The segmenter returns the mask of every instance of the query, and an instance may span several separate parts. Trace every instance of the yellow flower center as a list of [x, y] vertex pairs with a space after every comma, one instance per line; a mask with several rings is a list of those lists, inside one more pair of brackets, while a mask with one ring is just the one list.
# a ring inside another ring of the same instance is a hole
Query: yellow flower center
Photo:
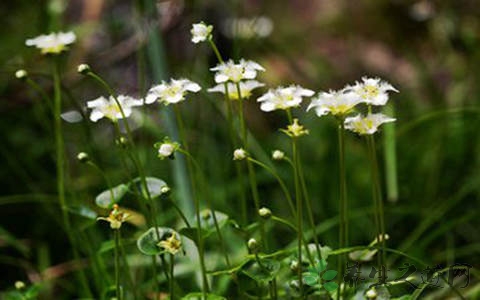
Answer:
[[378, 96], [379, 94], [379, 90], [376, 86], [370, 85], [365, 85], [362, 90], [362, 97], [363, 99], [374, 98]]
[[66, 45], [62, 44], [59, 44], [51, 47], [43, 48], [41, 51], [42, 54], [58, 54], [67, 49]]

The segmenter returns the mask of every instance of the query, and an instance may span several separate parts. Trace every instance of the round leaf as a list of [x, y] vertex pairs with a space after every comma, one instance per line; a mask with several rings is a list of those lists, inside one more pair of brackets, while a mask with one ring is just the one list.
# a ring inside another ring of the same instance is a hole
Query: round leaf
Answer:
[[323, 285], [324, 288], [329, 292], [331, 292], [337, 289], [338, 289], [338, 285], [337, 283], [332, 281], [333, 282], [328, 282]]
[[337, 274], [337, 271], [333, 270], [327, 270], [322, 276], [323, 279], [327, 281], [334, 279]]
[[[160, 196], [163, 193], [161, 191], [163, 187], [165, 187], [168, 185], [163, 180], [153, 177], [146, 177], [146, 182], [148, 190], [149, 193], [151, 198], [155, 198]], [[133, 181], [134, 187], [136, 187], [138, 191], [142, 194], [145, 194], [145, 189], [141, 179], [136, 177]]]
[[315, 285], [318, 281], [318, 276], [312, 275], [308, 274], [310, 275], [304, 275], [303, 280], [305, 284], [311, 286]]
[[259, 265], [257, 261], [252, 261], [252, 263], [246, 265], [243, 269], [243, 273], [254, 280], [258, 282], [267, 282], [273, 280], [277, 274], [280, 269], [280, 262], [272, 259], [261, 259], [261, 265]]
[[110, 208], [114, 205], [112, 204], [118, 203], [128, 190], [128, 186], [124, 184], [120, 184], [112, 189], [113, 195], [113, 200], [110, 190], [106, 190], [102, 192], [96, 197], [95, 202], [97, 206], [104, 208]]

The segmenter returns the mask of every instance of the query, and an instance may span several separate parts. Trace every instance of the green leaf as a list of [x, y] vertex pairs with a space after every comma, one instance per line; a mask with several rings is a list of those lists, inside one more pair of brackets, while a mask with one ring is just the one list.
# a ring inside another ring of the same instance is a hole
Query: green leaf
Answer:
[[37, 299], [37, 297], [40, 291], [40, 286], [38, 285], [31, 285], [24, 294], [24, 297], [27, 299]]
[[316, 269], [318, 273], [319, 274], [325, 270], [326, 270], [328, 264], [326, 260], [325, 259], [322, 259], [317, 263], [316, 268]]
[[332, 281], [333, 282], [327, 282], [323, 284], [323, 287], [329, 292], [331, 292], [337, 289], [338, 289], [338, 285], [337, 283]]
[[[152, 227], [140, 236], [137, 240], [137, 246], [140, 251], [144, 254], [149, 255], [157, 255], [162, 253], [165, 251], [156, 245], [161, 241], [171, 236], [171, 234], [175, 232], [173, 229], [164, 227]], [[158, 230], [158, 235], [156, 234]]]
[[95, 220], [97, 217], [98, 216], [96, 212], [88, 207], [84, 205], [78, 204], [80, 205], [69, 205], [67, 208], [68, 211], [73, 214], [84, 217], [90, 219]]
[[252, 261], [251, 263], [247, 264], [243, 267], [242, 272], [249, 277], [258, 282], [267, 282], [273, 280], [276, 276], [280, 269], [280, 262], [272, 259], [260, 259], [261, 265], [259, 265], [257, 261]]
[[[181, 298], [183, 300], [200, 300], [204, 299], [203, 297], [203, 293], [199, 292], [193, 292], [195, 293], [190, 293]], [[207, 294], [207, 300], [226, 300], [226, 298], [218, 295], [212, 294]]]
[[224, 227], [228, 222], [229, 216], [219, 211], [203, 210], [201, 214], [201, 219], [200, 221], [202, 229], [207, 231], [210, 233], [216, 231], [215, 224], [213, 216], [214, 213], [219, 227], [220, 228]]
[[326, 280], [327, 281], [334, 279], [337, 274], [337, 271], [333, 270], [328, 270], [322, 275], [322, 279]]
[[307, 285], [312, 286], [318, 283], [318, 279], [319, 279], [317, 275], [315, 275], [308, 273], [308, 275], [304, 275], [303, 278], [304, 283]]
[[[146, 182], [148, 190], [152, 199], [158, 197], [163, 194], [161, 191], [163, 187], [165, 187], [168, 185], [163, 180], [153, 177], [146, 177]], [[138, 177], [132, 180], [133, 186], [137, 188], [137, 189], [141, 194], [145, 194], [145, 189], [143, 184], [141, 178]]]
[[96, 205], [103, 208], [109, 209], [114, 205], [112, 204], [118, 203], [128, 190], [128, 185], [122, 184], [112, 188], [113, 196], [113, 200], [109, 189], [102, 192], [98, 195], [97, 196], [95, 200]]

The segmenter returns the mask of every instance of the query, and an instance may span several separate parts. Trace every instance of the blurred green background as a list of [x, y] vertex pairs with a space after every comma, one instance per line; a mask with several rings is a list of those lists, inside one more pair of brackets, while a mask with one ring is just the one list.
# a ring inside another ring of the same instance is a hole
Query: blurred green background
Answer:
[[[0, 17], [4, 23], [0, 30], [0, 127], [2, 134], [0, 180], [0, 289], [7, 289], [18, 279], [35, 281], [44, 270], [50, 270], [66, 290], [76, 288], [62, 276], [49, 269], [70, 259], [69, 245], [61, 227], [55, 193], [55, 168], [52, 123], [45, 101], [25, 84], [14, 77], [16, 69], [24, 69], [51, 95], [50, 60], [24, 45], [26, 39], [52, 31], [73, 30], [79, 38], [63, 58], [64, 111], [82, 110], [85, 102], [105, 94], [98, 86], [77, 74], [76, 65], [86, 62], [119, 92], [141, 97], [152, 84], [171, 77], [186, 77], [201, 84], [204, 90], [182, 106], [193, 154], [204, 168], [208, 179], [209, 194], [216, 209], [238, 219], [239, 196], [222, 109], [221, 95], [206, 93], [206, 88], [215, 85], [209, 69], [217, 63], [207, 44], [195, 45], [189, 41], [191, 24], [202, 20], [214, 25], [214, 37], [224, 57], [254, 59], [267, 69], [258, 79], [270, 87], [295, 83], [316, 91], [341, 88], [365, 75], [378, 76], [392, 83], [401, 93], [392, 95], [386, 112], [396, 116], [398, 122], [380, 132], [378, 146], [385, 189], [387, 230], [390, 236], [389, 247], [404, 251], [432, 265], [462, 262], [478, 267], [480, 263], [479, 203], [480, 187], [480, 121], [478, 104], [480, 100], [480, 10], [478, 1], [323, 0], [309, 1], [280, 0], [260, 1], [207, 0], [199, 1], [134, 1], [78, 0], [24, 1], [0, 1]], [[82, 254], [93, 252], [108, 235], [107, 226], [93, 226], [86, 214], [96, 211], [93, 200], [96, 194], [106, 188], [102, 178], [91, 169], [79, 164], [75, 158], [78, 151], [86, 151], [109, 175], [115, 184], [126, 180], [108, 122], [93, 123], [85, 120], [77, 123], [64, 123], [68, 160], [68, 195], [80, 240], [89, 241]], [[305, 113], [305, 106], [293, 112], [311, 132], [301, 142], [301, 151], [308, 187], [320, 232], [319, 238], [322, 244], [336, 247], [337, 229], [335, 221], [338, 213], [337, 144], [334, 120]], [[164, 179], [170, 185], [179, 204], [191, 215], [192, 207], [188, 191], [182, 181], [185, 169], [181, 160], [164, 162], [157, 159], [153, 143], [176, 134], [169, 111], [161, 106], [148, 106], [132, 118], [137, 125], [136, 136], [148, 174]], [[352, 244], [369, 244], [374, 234], [371, 213], [371, 191], [368, 158], [364, 141], [352, 134], [347, 134], [347, 168]], [[270, 152], [276, 148], [289, 152], [289, 141], [278, 129], [286, 126], [287, 120], [281, 112], [263, 113], [254, 99], [261, 93], [257, 91], [245, 105], [248, 128], [259, 143], [254, 147], [254, 156], [278, 169], [284, 178], [290, 178], [288, 165], [269, 162]], [[273, 177], [259, 169], [258, 174], [262, 203], [277, 214], [288, 217], [288, 207]], [[295, 237], [280, 227], [272, 229], [270, 245], [280, 247], [294, 241]], [[176, 221], [171, 208], [163, 207], [162, 223], [173, 227]]]

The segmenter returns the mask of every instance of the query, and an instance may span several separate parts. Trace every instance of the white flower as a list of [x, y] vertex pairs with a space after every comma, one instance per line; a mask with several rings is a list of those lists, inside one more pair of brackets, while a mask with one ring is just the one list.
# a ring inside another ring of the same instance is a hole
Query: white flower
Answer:
[[308, 106], [307, 111], [313, 108], [315, 109], [316, 115], [320, 117], [324, 115], [331, 114], [335, 116], [343, 116], [347, 114], [358, 104], [363, 102], [361, 98], [356, 95], [355, 93], [344, 90], [338, 91], [321, 92], [317, 97], [313, 99], [310, 105]]
[[201, 90], [201, 88], [198, 84], [187, 79], [171, 79], [169, 83], [162, 81], [162, 83], [151, 88], [146, 96], [145, 103], [148, 104], [155, 102], [157, 100], [165, 104], [165, 105], [177, 103], [185, 100], [185, 96], [187, 92], [197, 92]]
[[274, 150], [272, 154], [272, 159], [275, 160], [280, 160], [284, 159], [285, 155], [286, 154], [282, 151], [278, 150]]
[[[90, 115], [90, 121], [96, 122], [102, 118], [105, 117], [115, 122], [116, 121], [123, 118], [120, 109], [115, 100], [111, 95], [108, 99], [102, 96], [94, 100], [87, 102], [87, 107], [93, 110]], [[143, 104], [142, 100], [135, 99], [129, 96], [121, 95], [117, 96], [117, 98], [126, 118], [132, 114], [132, 107], [144, 105]]]
[[34, 46], [39, 49], [41, 49], [42, 54], [58, 54], [63, 51], [67, 50], [67, 45], [71, 44], [75, 42], [76, 38], [75, 34], [72, 32], [61, 32], [57, 33], [51, 33], [47, 35], [41, 35], [32, 39], [26, 39], [26, 46]]
[[233, 154], [234, 160], [242, 160], [246, 158], [247, 156], [247, 154], [245, 150], [241, 148], [237, 149], [236, 149]]
[[91, 70], [89, 65], [87, 64], [81, 64], [77, 66], [77, 72], [83, 74], [87, 74]]
[[28, 75], [27, 71], [22, 69], [15, 71], [15, 77], [18, 79], [26, 79]]
[[[248, 80], [239, 82], [241, 98], [246, 99], [250, 97], [254, 89], [265, 86], [264, 84], [259, 82], [255, 80]], [[227, 85], [228, 95], [229, 99], [234, 100], [238, 100], [239, 98], [237, 87], [235, 83], [228, 82]], [[225, 94], [225, 84], [219, 84], [214, 87], [209, 89], [208, 88], [208, 92], [220, 92]]]
[[388, 92], [390, 91], [399, 92], [392, 85], [378, 78], [374, 78], [362, 77], [362, 82], [356, 82], [355, 85], [346, 87], [346, 90], [350, 91], [358, 95], [364, 102], [368, 104], [377, 106], [384, 105], [387, 103], [389, 97]]
[[314, 92], [311, 90], [302, 88], [301, 86], [295, 85], [291, 85], [287, 87], [279, 87], [275, 89], [271, 89], [266, 93], [256, 100], [262, 103], [260, 107], [262, 111], [269, 112], [274, 110], [281, 109], [285, 110], [290, 108], [299, 106], [301, 104], [303, 97], [310, 97], [314, 95]]
[[193, 23], [191, 31], [192, 37], [191, 42], [196, 43], [202, 42], [210, 38], [213, 27], [212, 25], [206, 25], [205, 23], [201, 22], [200, 23], [194, 24]]
[[215, 83], [223, 83], [228, 81], [235, 82], [239, 82], [242, 80], [250, 79], [254, 79], [257, 75], [257, 71], [266, 71], [262, 66], [255, 62], [242, 59], [236, 65], [233, 60], [218, 64], [216, 67], [209, 69], [216, 72], [215, 77]]
[[373, 114], [369, 114], [365, 117], [360, 114], [354, 117], [350, 117], [346, 118], [344, 124], [345, 124], [345, 128], [359, 134], [363, 135], [372, 134], [377, 131], [379, 126], [385, 123], [393, 122], [397, 119], [392, 118], [380, 113]]

